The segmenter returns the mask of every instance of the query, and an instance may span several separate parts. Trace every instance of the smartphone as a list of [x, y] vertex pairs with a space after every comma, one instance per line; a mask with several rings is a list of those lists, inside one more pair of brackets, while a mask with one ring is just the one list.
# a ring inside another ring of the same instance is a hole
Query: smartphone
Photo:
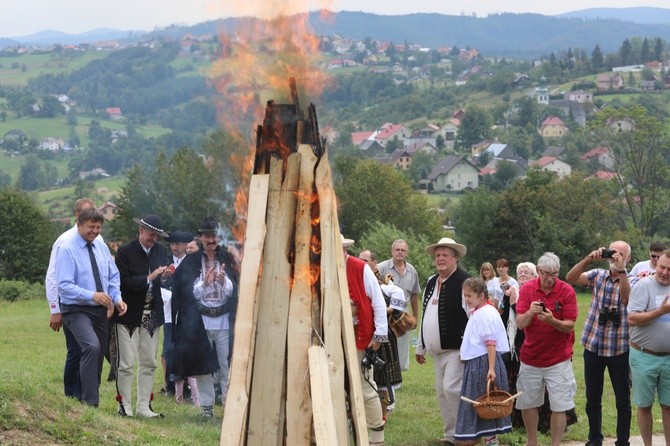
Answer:
[[542, 312], [546, 312], [546, 310], [547, 312], [546, 307], [544, 302], [540, 302], [539, 305], [541, 306], [542, 310]]

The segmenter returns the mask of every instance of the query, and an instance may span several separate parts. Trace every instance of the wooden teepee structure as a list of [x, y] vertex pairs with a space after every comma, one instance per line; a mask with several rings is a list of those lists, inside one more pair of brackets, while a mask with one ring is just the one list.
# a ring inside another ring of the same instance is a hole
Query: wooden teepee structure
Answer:
[[367, 445], [368, 441], [361, 387], [360, 365], [357, 358], [348, 289], [337, 214], [337, 207], [325, 143], [320, 137], [314, 104], [310, 104], [306, 119], [300, 109], [295, 81], [291, 80], [292, 104], [268, 102], [264, 122], [258, 126], [254, 172], [250, 180], [248, 213], [239, 290], [240, 294], [228, 391], [223, 418], [220, 445], [226, 445]]

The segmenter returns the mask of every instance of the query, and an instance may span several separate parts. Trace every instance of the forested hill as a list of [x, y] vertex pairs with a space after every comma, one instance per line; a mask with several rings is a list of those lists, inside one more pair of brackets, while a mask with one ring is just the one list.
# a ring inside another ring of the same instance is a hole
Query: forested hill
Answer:
[[[370, 36], [373, 40], [414, 43], [433, 48], [443, 46], [474, 47], [489, 56], [506, 56], [537, 57], [568, 48], [580, 48], [590, 51], [597, 45], [605, 52], [616, 52], [622, 41], [637, 36], [670, 40], [670, 26], [657, 24], [644, 24], [608, 19], [563, 18], [536, 14], [521, 14], [503, 13], [482, 18], [423, 13], [406, 15], [390, 16], [359, 12], [340, 12], [325, 20], [318, 13], [312, 12], [309, 21], [318, 35], [337, 35], [347, 38], [363, 39]], [[187, 28], [192, 34], [211, 33], [221, 28], [232, 33], [248, 24], [249, 18], [233, 19], [229, 18], [204, 23]], [[178, 26], [152, 32], [156, 34], [180, 36], [185, 31]], [[670, 10], [656, 8], [660, 12], [670, 13]]]
[[450, 16], [438, 14], [416, 14], [400, 16], [383, 16], [365, 13], [341, 12], [332, 24], [322, 21], [314, 14], [311, 20], [318, 34], [332, 34], [361, 39], [368, 36], [376, 40], [388, 40], [400, 43], [406, 41], [433, 47], [444, 45], [454, 45], [462, 48], [467, 46], [474, 47], [488, 55], [502, 55], [539, 56], [559, 49], [572, 48], [593, 49], [597, 43], [604, 52], [616, 51], [621, 41], [635, 36], [648, 37], [661, 37], [670, 41], [670, 26], [642, 24], [606, 19], [561, 18], [536, 14], [499, 14], [481, 18], [466, 16]]

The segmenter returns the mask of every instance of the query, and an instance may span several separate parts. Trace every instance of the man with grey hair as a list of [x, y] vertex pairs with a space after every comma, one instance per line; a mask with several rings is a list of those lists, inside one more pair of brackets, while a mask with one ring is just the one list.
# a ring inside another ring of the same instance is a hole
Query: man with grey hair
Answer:
[[463, 307], [462, 284], [469, 277], [468, 273], [459, 267], [458, 260], [467, 254], [467, 248], [451, 239], [445, 237], [438, 242], [427, 247], [426, 252], [433, 257], [437, 273], [428, 279], [423, 293], [423, 314], [416, 351], [416, 361], [420, 364], [426, 364], [426, 353], [434, 358], [435, 386], [443, 423], [443, 443], [453, 444], [455, 440], [456, 419], [461, 392], [463, 369], [463, 363], [460, 358], [461, 343], [468, 319]]
[[[418, 306], [418, 295], [420, 291], [418, 274], [414, 266], [406, 260], [409, 250], [409, 245], [405, 240], [399, 239], [393, 242], [392, 247], [392, 258], [379, 263], [377, 267], [381, 277], [392, 274], [395, 285], [401, 288], [405, 294], [405, 306], [404, 311], [407, 312], [407, 306], [411, 304], [412, 314], [417, 320], [419, 319]], [[411, 332], [409, 329], [404, 335], [397, 337], [398, 345], [398, 354], [401, 370], [405, 371], [409, 370], [409, 356]]]
[[637, 420], [639, 430], [645, 445], [651, 445], [654, 419], [652, 409], [657, 394], [660, 405], [663, 428], [666, 446], [670, 441], [670, 377], [667, 373], [670, 367], [670, 250], [664, 250], [657, 260], [655, 273], [644, 278], [635, 284], [631, 292], [627, 310], [630, 329], [630, 343], [629, 362], [632, 372], [633, 401], [637, 407]]
[[576, 393], [576, 383], [572, 366], [575, 321], [578, 313], [576, 295], [572, 287], [558, 278], [560, 270], [560, 260], [554, 253], [546, 252], [539, 259], [537, 265], [538, 278], [525, 283], [521, 289], [517, 307], [517, 326], [525, 331], [525, 338], [521, 352], [521, 362], [517, 385], [517, 390], [523, 392], [516, 401], [516, 408], [521, 410], [527, 435], [527, 446], [534, 446], [538, 444], [537, 434], [539, 417], [538, 407], [542, 406], [546, 387], [548, 392], [552, 414], [550, 423], [551, 445], [556, 446], [560, 444], [567, 422], [566, 411], [574, 408], [574, 397]]
[[[608, 249], [602, 247], [591, 252], [572, 268], [566, 276], [566, 281], [576, 286], [588, 286], [593, 288], [592, 296], [581, 340], [584, 347], [584, 374], [586, 393], [586, 413], [589, 420], [589, 433], [587, 446], [602, 446], [603, 439], [602, 426], [602, 399], [605, 369], [608, 370], [615, 397], [617, 410], [617, 446], [629, 445], [631, 416], [629, 350], [629, 340], [626, 308], [628, 303], [632, 282], [637, 279], [627, 277], [626, 265], [630, 257], [631, 249], [629, 244], [624, 241], [615, 241], [610, 244]], [[597, 268], [585, 270], [594, 261], [607, 261], [609, 265], [608, 269]]]

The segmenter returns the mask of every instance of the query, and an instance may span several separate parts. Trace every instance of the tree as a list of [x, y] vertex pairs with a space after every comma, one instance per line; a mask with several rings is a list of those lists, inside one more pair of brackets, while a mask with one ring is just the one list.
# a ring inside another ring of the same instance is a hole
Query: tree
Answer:
[[51, 245], [56, 238], [54, 228], [41, 209], [25, 192], [11, 188], [2, 188], [0, 192], [0, 248], [0, 279], [9, 280], [22, 280], [32, 282], [43, 282], [49, 258]]
[[34, 155], [30, 155], [25, 158], [25, 163], [21, 166], [19, 176], [17, 181], [17, 185], [21, 190], [30, 191], [37, 190], [44, 187], [44, 169], [38, 158]]
[[469, 150], [473, 145], [486, 139], [490, 138], [493, 122], [490, 113], [486, 110], [477, 106], [471, 106], [466, 112], [459, 128], [456, 143], [456, 148], [463, 150]]
[[584, 254], [619, 237], [624, 238], [625, 223], [619, 218], [620, 210], [617, 204], [617, 191], [610, 185], [597, 181], [585, 181], [581, 176], [573, 176], [558, 180], [553, 174], [530, 169], [525, 179], [516, 180], [509, 188], [496, 193], [483, 187], [463, 197], [455, 213], [455, 220], [460, 242], [468, 246], [468, 254], [464, 259], [464, 265], [475, 271], [483, 262], [504, 256], [513, 264], [525, 261], [535, 261], [544, 251], [554, 251], [560, 258], [565, 270], [580, 260]]
[[55, 97], [50, 95], [45, 95], [41, 100], [41, 108], [39, 114], [40, 117], [46, 117], [50, 118], [54, 117], [59, 116], [63, 113], [63, 107], [59, 100]]
[[593, 70], [597, 72], [601, 70], [603, 67], [604, 63], [604, 59], [603, 54], [599, 46], [600, 45], [596, 45], [591, 55], [591, 64], [593, 68]]
[[[425, 235], [432, 239], [439, 239], [442, 233], [439, 213], [429, 205], [425, 196], [413, 190], [409, 179], [392, 167], [370, 160], [348, 162], [336, 161], [334, 177], [342, 179], [336, 183], [336, 191], [340, 205], [340, 223], [348, 236], [357, 239], [379, 223], [386, 223], [402, 231]], [[338, 169], [348, 165], [352, 168], [344, 173]]]
[[652, 57], [650, 45], [648, 38], [645, 37], [640, 51], [640, 62], [644, 64], [652, 60]]
[[629, 39], [625, 39], [621, 46], [619, 50], [619, 56], [621, 65], [625, 66], [630, 65], [634, 63], [633, 56], [634, 50], [631, 43]]
[[426, 179], [432, 170], [435, 164], [433, 157], [425, 152], [419, 151], [412, 156], [411, 163], [406, 171], [413, 183], [413, 187], [418, 189], [419, 183], [421, 180]]
[[417, 236], [410, 232], [401, 231], [390, 225], [385, 223], [379, 223], [373, 227], [357, 240], [355, 246], [361, 250], [368, 249], [376, 253], [379, 261], [388, 257], [393, 241], [400, 239], [405, 240], [409, 245], [408, 259], [416, 269], [419, 276], [419, 282], [424, 283], [434, 270], [434, 263], [432, 258], [425, 252], [424, 248], [436, 241], [424, 235]]
[[642, 238], [652, 236], [651, 229], [655, 220], [665, 214], [668, 198], [667, 190], [669, 169], [667, 161], [670, 149], [667, 138], [663, 132], [663, 124], [656, 117], [652, 116], [643, 108], [639, 106], [632, 107], [608, 108], [597, 114], [590, 127], [599, 144], [609, 148], [614, 161], [614, 169], [620, 193], [625, 200], [628, 216]]
[[243, 217], [236, 212], [236, 192], [240, 189], [244, 182], [241, 172], [245, 164], [246, 146], [221, 132], [216, 132], [204, 143], [205, 157], [201, 156], [191, 149], [184, 147], [178, 150], [170, 157], [163, 153], [157, 154], [152, 168], [138, 164], [128, 172], [126, 184], [122, 187], [117, 204], [119, 211], [115, 219], [111, 223], [112, 231], [117, 238], [126, 240], [135, 236], [138, 228], [131, 220], [153, 212], [160, 215], [167, 228], [175, 230], [195, 231], [205, 216], [212, 215], [218, 218], [223, 228], [234, 228]]
[[664, 41], [660, 37], [656, 37], [654, 41], [654, 47], [653, 54], [654, 60], [660, 61], [663, 60], [664, 45]]

